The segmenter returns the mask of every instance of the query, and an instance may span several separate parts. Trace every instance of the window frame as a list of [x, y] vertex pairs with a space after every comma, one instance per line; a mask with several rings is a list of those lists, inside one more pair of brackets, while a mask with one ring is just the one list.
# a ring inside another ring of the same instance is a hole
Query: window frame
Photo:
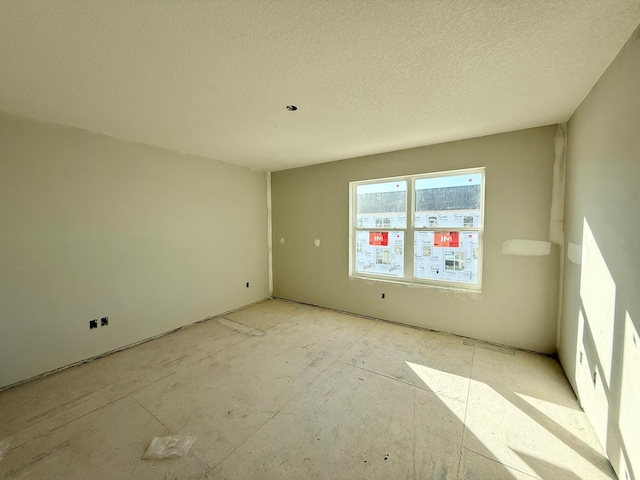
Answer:
[[[352, 181], [349, 185], [349, 277], [391, 283], [468, 291], [479, 293], [482, 288], [483, 257], [486, 177], [486, 167], [469, 168], [417, 174]], [[454, 176], [480, 173], [481, 177], [480, 212], [480, 225], [471, 227], [445, 227], [441, 226], [429, 227], [415, 227], [415, 220], [416, 181], [421, 179]], [[441, 231], [445, 229], [451, 231], [459, 231], [461, 236], [468, 231], [478, 232], [477, 282], [473, 283], [417, 278], [414, 271], [415, 261], [414, 253], [416, 232], [425, 231]], [[406, 228], [376, 227], [370, 228], [358, 227], [357, 214], [357, 187], [363, 185], [391, 182], [406, 181]], [[400, 231], [404, 232], [404, 261], [402, 277], [373, 273], [356, 272], [356, 239], [358, 231], [391, 232]]]

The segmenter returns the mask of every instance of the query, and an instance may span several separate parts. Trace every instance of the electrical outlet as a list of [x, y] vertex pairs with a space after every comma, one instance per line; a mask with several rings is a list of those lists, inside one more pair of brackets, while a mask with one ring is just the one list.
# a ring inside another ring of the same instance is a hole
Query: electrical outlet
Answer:
[[90, 329], [94, 329], [98, 327], [98, 320], [96, 319], [94, 319], [89, 321], [89, 327]]
[[109, 321], [108, 316], [106, 316], [101, 318], [101, 326], [108, 326]]

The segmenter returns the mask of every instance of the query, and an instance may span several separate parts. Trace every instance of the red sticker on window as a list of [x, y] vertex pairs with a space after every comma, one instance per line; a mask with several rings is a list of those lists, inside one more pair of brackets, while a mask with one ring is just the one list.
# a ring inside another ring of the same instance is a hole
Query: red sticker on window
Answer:
[[369, 232], [369, 245], [380, 246], [388, 246], [388, 238], [389, 232]]
[[459, 247], [459, 232], [434, 232], [434, 247]]

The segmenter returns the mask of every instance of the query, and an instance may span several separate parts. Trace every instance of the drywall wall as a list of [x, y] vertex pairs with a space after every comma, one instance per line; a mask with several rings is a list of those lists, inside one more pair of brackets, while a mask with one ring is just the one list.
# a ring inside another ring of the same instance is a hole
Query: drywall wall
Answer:
[[[268, 283], [266, 174], [204, 158], [180, 154], [73, 129], [0, 115], [0, 387], [268, 297]], [[109, 316], [109, 326], [89, 331], [89, 320]]]
[[640, 239], [640, 39], [636, 31], [569, 121], [566, 174], [565, 222], [566, 259], [565, 264], [559, 353], [562, 364], [602, 442], [620, 479], [640, 479], [640, 338], [637, 334], [640, 330], [640, 251], [638, 247]]
[[[555, 352], [558, 278], [558, 245], [551, 246], [550, 255], [540, 256], [503, 255], [502, 246], [505, 241], [515, 239], [548, 241], [553, 174], [555, 125], [468, 140], [377, 155], [272, 173], [273, 249], [274, 291], [275, 296], [319, 305], [547, 353]], [[486, 167], [485, 221], [483, 285], [481, 294], [462, 293], [436, 288], [415, 287], [350, 278], [348, 271], [349, 245], [349, 182], [353, 181], [482, 166]]]

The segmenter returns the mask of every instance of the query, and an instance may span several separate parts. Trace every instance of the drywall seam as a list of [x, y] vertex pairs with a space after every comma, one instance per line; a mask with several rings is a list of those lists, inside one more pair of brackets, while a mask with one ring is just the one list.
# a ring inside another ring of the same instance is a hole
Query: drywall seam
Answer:
[[269, 300], [271, 298], [266, 298], [232, 309], [219, 314], [210, 316], [205, 318], [170, 330], [109, 351], [60, 367], [54, 369], [10, 384], [6, 385], [0, 387], [0, 393], [4, 391], [30, 382], [65, 370], [85, 363], [88, 363], [115, 353], [149, 342], [189, 327], [195, 325], [211, 320], [220, 318], [242, 309], [251, 307]]
[[542, 241], [518, 239], [512, 239], [514, 240], [509, 240], [503, 243], [502, 248], [502, 253], [506, 255], [533, 256], [546, 256], [551, 254], [551, 243], [547, 241]]
[[558, 124], [554, 142], [555, 155], [553, 173], [553, 183], [551, 204], [550, 217], [549, 240], [559, 245], [563, 243], [563, 224], [564, 202], [565, 176], [566, 149], [567, 135], [567, 123]]
[[273, 258], [272, 251], [273, 247], [272, 238], [272, 204], [271, 181], [271, 172], [266, 172], [267, 190], [267, 235], [268, 257], [268, 280], [269, 296], [273, 296]]
[[560, 349], [560, 338], [561, 334], [562, 314], [563, 298], [564, 276], [564, 265], [565, 261], [564, 257], [565, 251], [564, 242], [561, 242], [559, 249], [560, 249], [559, 256], [559, 271], [558, 294], [558, 302], [556, 322], [556, 350], [559, 351]]
[[555, 157], [554, 162], [552, 195], [550, 215], [549, 241], [560, 245], [559, 266], [559, 284], [557, 316], [556, 347], [559, 351], [560, 343], [560, 337], [562, 317], [563, 293], [564, 267], [564, 209], [565, 187], [566, 154], [567, 150], [567, 123], [558, 124], [554, 142]]

